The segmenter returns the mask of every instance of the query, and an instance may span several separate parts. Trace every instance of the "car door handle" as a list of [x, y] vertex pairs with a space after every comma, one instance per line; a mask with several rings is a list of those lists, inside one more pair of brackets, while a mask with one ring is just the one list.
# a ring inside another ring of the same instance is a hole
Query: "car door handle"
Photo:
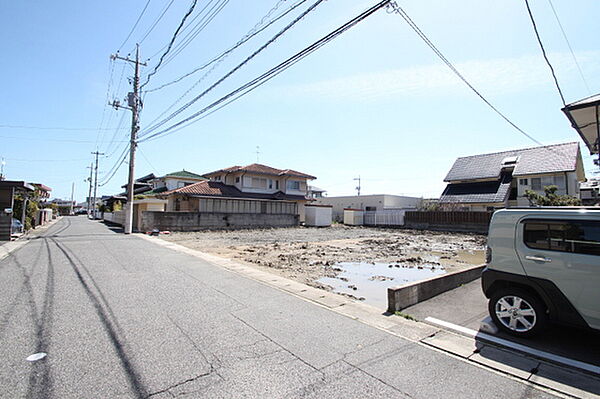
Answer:
[[528, 260], [543, 262], [551, 262], [551, 259], [549, 258], [537, 256], [526, 256], [525, 258]]

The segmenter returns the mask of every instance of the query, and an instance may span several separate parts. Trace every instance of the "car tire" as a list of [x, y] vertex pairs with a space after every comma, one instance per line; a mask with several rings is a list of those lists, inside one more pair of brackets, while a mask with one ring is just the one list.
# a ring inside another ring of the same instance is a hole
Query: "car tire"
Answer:
[[491, 317], [499, 329], [511, 335], [519, 337], [530, 337], [538, 334], [546, 328], [548, 321], [548, 317], [546, 307], [538, 297], [524, 290], [516, 288], [502, 288], [495, 292], [490, 298], [488, 305], [488, 309]]

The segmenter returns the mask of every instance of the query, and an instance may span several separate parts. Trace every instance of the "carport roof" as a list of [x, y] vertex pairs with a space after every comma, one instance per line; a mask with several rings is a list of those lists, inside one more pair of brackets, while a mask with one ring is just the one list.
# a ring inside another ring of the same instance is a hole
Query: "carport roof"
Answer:
[[14, 188], [29, 191], [34, 191], [35, 187], [31, 184], [24, 181], [16, 181], [4, 180], [0, 180], [0, 188]]
[[597, 154], [600, 150], [600, 135], [598, 126], [600, 113], [600, 94], [585, 98], [576, 102], [566, 105], [562, 110], [570, 121], [572, 126], [578, 133], [588, 148], [591, 154]]

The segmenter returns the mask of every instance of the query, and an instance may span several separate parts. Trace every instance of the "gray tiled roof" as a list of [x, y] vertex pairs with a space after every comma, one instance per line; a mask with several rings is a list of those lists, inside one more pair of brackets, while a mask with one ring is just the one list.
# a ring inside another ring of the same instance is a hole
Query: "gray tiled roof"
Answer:
[[577, 142], [566, 143], [546, 146], [479, 155], [458, 158], [444, 180], [445, 182], [464, 180], [499, 178], [503, 167], [502, 163], [505, 158], [512, 157], [519, 157], [513, 172], [513, 176], [543, 173], [550, 173], [576, 170], [579, 147]]
[[460, 183], [448, 184], [440, 198], [440, 203], [504, 203], [509, 197], [512, 178], [511, 174], [505, 173], [500, 180], [469, 183]]

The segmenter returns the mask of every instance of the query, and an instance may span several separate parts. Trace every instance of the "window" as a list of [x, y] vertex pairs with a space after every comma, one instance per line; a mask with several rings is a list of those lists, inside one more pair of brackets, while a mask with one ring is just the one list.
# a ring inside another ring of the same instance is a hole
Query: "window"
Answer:
[[268, 188], [271, 189], [273, 188], [273, 180], [269, 179], [268, 182]]
[[534, 190], [538, 191], [542, 190], [541, 178], [531, 178], [531, 186], [532, 190]]
[[267, 179], [265, 178], [258, 178], [252, 177], [252, 188], [257, 188], [266, 189], [267, 187]]
[[554, 176], [553, 183], [553, 184], [557, 186], [559, 190], [564, 190], [565, 188], [565, 176], [560, 176]]
[[279, 190], [279, 182], [280, 181], [276, 180], [275, 185], [277, 190]]
[[594, 255], [600, 255], [600, 222], [594, 221], [572, 221], [568, 222], [547, 220], [549, 221], [526, 221], [524, 228], [524, 243], [530, 248], [557, 251], [583, 254]]
[[235, 178], [235, 182], [238, 183], [240, 182], [240, 177], [239, 176]]
[[514, 165], [516, 164], [519, 158], [518, 156], [511, 156], [503, 159], [502, 164], [503, 166], [507, 166]]
[[287, 189], [290, 190], [300, 190], [300, 181], [290, 180], [291, 181], [287, 181]]
[[527, 186], [528, 184], [528, 179], [519, 179], [519, 185], [523, 186]]
[[368, 206], [364, 209], [367, 211], [376, 211], [377, 209], [376, 207]]

